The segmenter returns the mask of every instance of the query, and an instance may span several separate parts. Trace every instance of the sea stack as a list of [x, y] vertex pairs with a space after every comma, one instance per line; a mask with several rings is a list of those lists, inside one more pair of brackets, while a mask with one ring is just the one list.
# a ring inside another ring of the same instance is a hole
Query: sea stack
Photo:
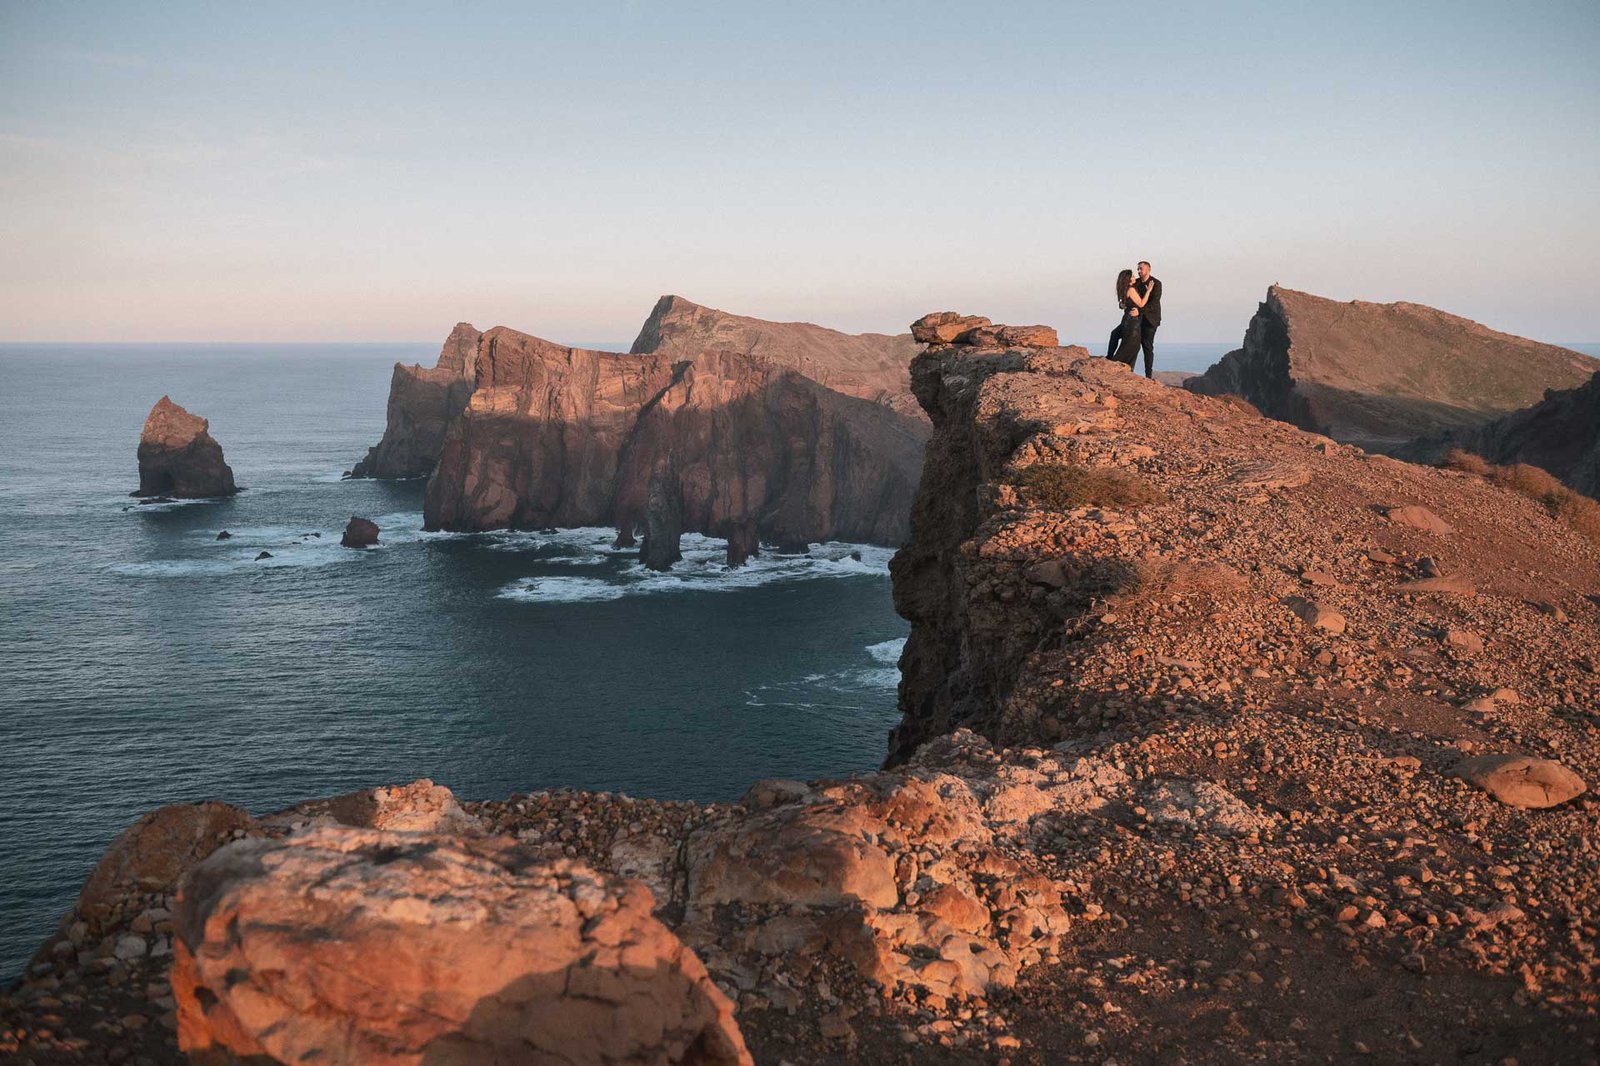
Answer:
[[682, 494], [675, 468], [670, 461], [651, 475], [648, 484], [645, 508], [646, 520], [645, 534], [640, 546], [640, 559], [648, 569], [665, 571], [682, 558], [680, 543], [682, 531]]
[[1473, 321], [1418, 304], [1331, 300], [1273, 285], [1250, 322], [1242, 345], [1183, 386], [1202, 395], [1238, 394], [1270, 417], [1370, 450], [1393, 453], [1417, 437], [1473, 428], [1542, 401], [1547, 389], [1576, 389], [1600, 370], [1600, 361], [1574, 351], [1491, 330]]
[[368, 519], [356, 516], [352, 516], [341, 538], [341, 546], [349, 548], [364, 548], [377, 545], [379, 537], [380, 529], [375, 523]]
[[137, 453], [140, 478], [139, 489], [130, 495], [143, 497], [202, 498], [227, 496], [238, 492], [231, 469], [225, 461], [222, 448], [208, 433], [208, 421], [189, 412], [164, 395], [153, 407], [143, 427]]

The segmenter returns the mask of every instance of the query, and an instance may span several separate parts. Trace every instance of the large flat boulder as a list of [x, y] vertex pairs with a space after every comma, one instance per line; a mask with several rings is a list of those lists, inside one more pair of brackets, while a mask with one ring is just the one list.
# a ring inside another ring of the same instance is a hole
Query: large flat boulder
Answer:
[[744, 1064], [751, 1062], [727, 999], [715, 986], [697, 957], [651, 914], [654, 901], [642, 883], [611, 880], [576, 862], [541, 863], [506, 839], [457, 839], [325, 826], [279, 841], [245, 840], [216, 853], [189, 876], [179, 893], [172, 985], [178, 1005], [179, 1046], [199, 1063], [387, 1064], [507, 1062]]

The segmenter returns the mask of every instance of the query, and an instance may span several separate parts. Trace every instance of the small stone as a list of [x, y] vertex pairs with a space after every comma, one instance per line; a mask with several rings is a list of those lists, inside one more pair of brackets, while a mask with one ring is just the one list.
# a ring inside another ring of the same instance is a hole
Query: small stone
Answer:
[[1292, 612], [1308, 625], [1335, 635], [1345, 633], [1346, 621], [1340, 613], [1303, 597], [1291, 596], [1282, 601]]

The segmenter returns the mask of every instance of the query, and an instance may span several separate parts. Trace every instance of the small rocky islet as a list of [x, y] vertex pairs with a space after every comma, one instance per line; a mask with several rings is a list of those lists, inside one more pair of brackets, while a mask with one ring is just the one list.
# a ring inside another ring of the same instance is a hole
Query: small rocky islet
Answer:
[[[1412, 465], [1267, 417], [1246, 404], [1155, 383], [1047, 337], [947, 313], [921, 320], [908, 383], [931, 433], [893, 578], [896, 607], [913, 625], [902, 659], [901, 714], [881, 772], [837, 780], [756, 782], [739, 803], [704, 805], [557, 789], [474, 804], [427, 780], [308, 803], [260, 819], [220, 803], [172, 806], [146, 816], [113, 844], [61, 925], [0, 1005], [0, 1051], [40, 1062], [224, 1062], [882, 1062], [1590, 1061], [1599, 1053], [1600, 801], [1600, 543], [1523, 494], [1468, 471]], [[671, 449], [650, 472], [684, 476]]]

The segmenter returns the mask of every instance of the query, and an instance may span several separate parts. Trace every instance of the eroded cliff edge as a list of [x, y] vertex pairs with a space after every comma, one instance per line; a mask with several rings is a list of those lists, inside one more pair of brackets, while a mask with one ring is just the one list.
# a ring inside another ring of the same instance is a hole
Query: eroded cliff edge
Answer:
[[1420, 436], [1477, 426], [1538, 402], [1546, 389], [1576, 388], [1600, 369], [1600, 361], [1570, 350], [1495, 331], [1467, 319], [1415, 303], [1340, 302], [1273, 285], [1250, 322], [1242, 345], [1183, 387], [1205, 395], [1239, 394], [1268, 416], [1375, 450], [1392, 450]]

